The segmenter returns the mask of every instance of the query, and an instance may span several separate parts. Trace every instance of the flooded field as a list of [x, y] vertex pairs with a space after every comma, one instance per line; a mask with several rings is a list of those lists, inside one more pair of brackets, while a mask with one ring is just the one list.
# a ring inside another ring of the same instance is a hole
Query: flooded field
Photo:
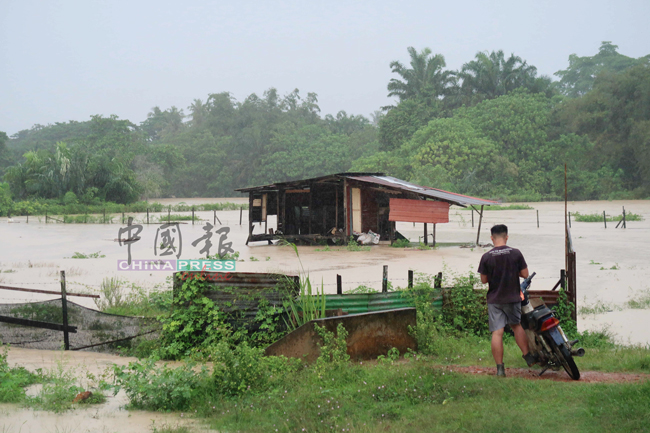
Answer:
[[[630, 212], [642, 215], [645, 221], [629, 222], [626, 229], [615, 229], [613, 224], [572, 222], [573, 243], [577, 253], [578, 308], [601, 306], [596, 312], [579, 315], [579, 330], [609, 328], [622, 344], [650, 344], [650, 310], [629, 308], [627, 302], [650, 290], [650, 201], [608, 202], [573, 202], [568, 204], [570, 212], [620, 214], [623, 206]], [[43, 217], [17, 218], [10, 224], [6, 218], [0, 219], [0, 238], [3, 244], [0, 260], [0, 285], [59, 291], [59, 270], [66, 270], [68, 291], [98, 293], [103, 278], [116, 277], [147, 289], [166, 287], [171, 272], [155, 271], [119, 271], [116, 263], [127, 258], [127, 247], [117, 243], [120, 215], [112, 215], [116, 224], [45, 224]], [[367, 251], [351, 251], [338, 247], [299, 247], [302, 264], [314, 282], [322, 283], [327, 293], [336, 292], [336, 275], [341, 274], [344, 292], [362, 285], [380, 289], [383, 265], [389, 265], [389, 280], [396, 286], [406, 286], [408, 270], [431, 274], [443, 271], [446, 275], [476, 270], [480, 257], [488, 248], [461, 248], [460, 244], [470, 244], [476, 241], [478, 216], [475, 212], [473, 228], [471, 210], [451, 208], [450, 223], [438, 225], [436, 231], [437, 249], [425, 251], [378, 245]], [[489, 242], [489, 228], [496, 223], [508, 224], [510, 231], [510, 245], [522, 250], [531, 271], [538, 272], [533, 284], [533, 289], [551, 289], [558, 279], [564, 263], [563, 203], [530, 203], [532, 210], [485, 211], [480, 235], [481, 244]], [[0, 431], [25, 433], [46, 431], [59, 432], [129, 432], [152, 431], [154, 426], [173, 425], [188, 421], [178, 415], [123, 410], [127, 398], [121, 392], [101, 406], [79, 409], [61, 415], [9, 405], [0, 405]], [[236, 271], [298, 273], [301, 264], [292, 249], [263, 243], [245, 245], [248, 232], [247, 210], [240, 224], [240, 211], [221, 211], [216, 213], [223, 225], [230, 228], [228, 239], [240, 256]], [[99, 373], [112, 364], [125, 364], [133, 359], [97, 353], [48, 351], [12, 348], [9, 353], [9, 364], [23, 365], [31, 370], [52, 368], [60, 363], [75, 370]], [[141, 240], [132, 245], [132, 258], [151, 260], [161, 258], [155, 255], [154, 248], [159, 223], [142, 226]], [[181, 224], [182, 247], [181, 258], [199, 258], [202, 245], [192, 246], [192, 242], [204, 235], [203, 222], [190, 223]], [[0, 290], [0, 303], [17, 303], [53, 299], [58, 296], [4, 290]], [[397, 230], [414, 242], [423, 234], [423, 224], [397, 223]], [[209, 199], [167, 199], [165, 203], [207, 203]], [[69, 298], [76, 303], [95, 308], [92, 298]], [[198, 212], [203, 221], [213, 221], [213, 212]], [[75, 253], [96, 254], [97, 258], [74, 259]], [[147, 215], [135, 213], [136, 223], [141, 223]], [[244, 199], [215, 199], [211, 201], [236, 201], [244, 203]], [[150, 221], [157, 220], [163, 214], [150, 215]], [[215, 254], [217, 242], [215, 235], [211, 252]], [[193, 431], [203, 431], [201, 425], [192, 425]], [[268, 227], [275, 227], [275, 219], [271, 216]], [[256, 224], [255, 233], [263, 230]]]
[[[622, 208], [644, 217], [644, 221], [628, 223], [626, 229], [614, 229], [615, 223], [594, 223], [572, 222], [572, 235], [577, 257], [578, 308], [600, 303], [608, 312], [580, 316], [579, 329], [599, 329], [607, 325], [621, 342], [650, 344], [650, 310], [625, 308], [625, 303], [641, 291], [649, 291], [650, 284], [650, 201], [569, 202], [569, 212], [621, 214]], [[166, 285], [171, 272], [155, 271], [118, 271], [117, 261], [127, 259], [127, 247], [117, 243], [121, 215], [113, 215], [115, 224], [74, 224], [44, 223], [44, 218], [31, 217], [28, 224], [23, 216], [8, 224], [6, 218], [0, 219], [0, 237], [4, 245], [0, 257], [0, 285], [60, 291], [58, 270], [66, 270], [69, 291], [96, 293], [104, 277], [116, 277], [147, 288]], [[436, 238], [441, 247], [428, 251], [392, 248], [388, 245], [371, 246], [370, 251], [348, 251], [343, 248], [299, 247], [302, 264], [314, 282], [323, 283], [326, 293], [336, 292], [336, 275], [341, 274], [344, 291], [363, 285], [380, 289], [383, 264], [389, 266], [389, 280], [396, 286], [406, 286], [408, 270], [432, 274], [442, 271], [464, 273], [476, 269], [480, 258], [487, 248], [461, 248], [459, 244], [475, 242], [479, 216], [474, 214], [474, 228], [470, 210], [452, 207], [449, 223], [437, 225]], [[479, 242], [489, 242], [489, 228], [496, 223], [508, 224], [510, 231], [510, 245], [522, 250], [531, 271], [538, 272], [533, 284], [533, 289], [551, 289], [557, 281], [564, 263], [563, 203], [529, 203], [533, 210], [485, 211]], [[245, 245], [248, 230], [247, 211], [243, 212], [242, 226], [239, 222], [240, 211], [217, 211], [217, 216], [223, 225], [229, 227], [228, 241], [232, 241], [232, 248], [241, 254], [236, 271], [297, 273], [301, 267], [292, 249], [261, 243]], [[131, 245], [133, 259], [177, 258], [156, 256], [153, 248], [160, 223], [144, 225], [138, 241]], [[181, 258], [201, 258], [202, 242], [192, 247], [192, 242], [204, 235], [203, 222], [181, 224], [182, 247]], [[51, 299], [55, 296], [0, 290], [0, 303], [12, 303]], [[423, 234], [423, 224], [397, 223], [397, 230], [414, 242]], [[244, 203], [247, 199], [165, 199], [164, 204], [183, 202], [190, 204], [220, 201], [235, 201]], [[76, 252], [87, 254], [99, 253], [99, 258], [71, 259]], [[92, 299], [70, 298], [75, 302], [94, 308]], [[205, 221], [213, 221], [213, 212], [196, 212]], [[134, 214], [137, 223], [146, 219], [145, 214]], [[211, 254], [216, 252], [218, 242], [215, 234]], [[269, 217], [269, 227], [275, 227], [275, 217]], [[149, 215], [152, 221], [165, 214]], [[539, 229], [535, 211], [539, 211]], [[256, 225], [255, 233], [264, 229]]]

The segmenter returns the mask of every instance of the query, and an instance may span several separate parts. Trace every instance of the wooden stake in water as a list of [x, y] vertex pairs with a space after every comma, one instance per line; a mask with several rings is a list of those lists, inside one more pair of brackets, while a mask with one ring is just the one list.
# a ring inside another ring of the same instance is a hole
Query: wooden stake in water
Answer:
[[383, 293], [387, 293], [388, 291], [388, 284], [387, 286], [388, 280], [387, 281], [388, 275], [388, 265], [384, 265], [383, 268], [382, 287], [382, 291]]
[[413, 277], [414, 273], [413, 270], [408, 270], [408, 288], [412, 288], [413, 286]]
[[606, 214], [604, 210], [603, 212], [604, 228], [607, 228], [606, 219]]
[[342, 295], [342, 276], [337, 274], [337, 293], [338, 295]]
[[194, 225], [195, 211], [194, 205], [192, 208], [192, 225]]
[[61, 285], [62, 307], [62, 314], [64, 330], [64, 350], [70, 350], [69, 340], [68, 325], [67, 303], [66, 294], [66, 287], [65, 270], [60, 271]]
[[243, 206], [241, 206], [240, 209], [240, 227], [242, 224], [242, 220], [243, 210]]

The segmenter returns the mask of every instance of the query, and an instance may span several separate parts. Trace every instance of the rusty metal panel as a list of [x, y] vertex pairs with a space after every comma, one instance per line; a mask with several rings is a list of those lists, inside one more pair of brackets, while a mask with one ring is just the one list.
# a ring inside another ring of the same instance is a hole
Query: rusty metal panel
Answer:
[[217, 307], [230, 315], [229, 323], [236, 326], [244, 326], [252, 330], [250, 326], [256, 316], [259, 309], [259, 300], [264, 297], [270, 305], [283, 306], [287, 297], [296, 297], [299, 292], [299, 277], [281, 274], [233, 272], [228, 273], [218, 272], [176, 272], [174, 276], [173, 290], [175, 295], [182, 286], [183, 278], [205, 278], [209, 288], [203, 294], [208, 298], [214, 301]]
[[440, 201], [433, 201], [406, 199], [390, 198], [390, 205], [389, 221], [413, 222], [424, 223], [449, 223], [449, 203]]
[[316, 360], [320, 354], [319, 342], [320, 338], [315, 330], [315, 325], [323, 326], [330, 332], [336, 332], [337, 325], [342, 323], [348, 333], [347, 341], [347, 352], [353, 360], [363, 360], [376, 358], [380, 355], [386, 355], [391, 348], [397, 348], [403, 355], [408, 349], [417, 350], [417, 344], [414, 338], [409, 334], [409, 327], [416, 326], [416, 312], [415, 308], [400, 309], [343, 316], [314, 320], [307, 323], [266, 348], [265, 352], [266, 356], [284, 356], [302, 359], [309, 363]]
[[540, 290], [529, 290], [529, 299], [542, 299], [547, 306], [551, 307], [557, 305], [558, 301], [559, 293], [558, 291]]

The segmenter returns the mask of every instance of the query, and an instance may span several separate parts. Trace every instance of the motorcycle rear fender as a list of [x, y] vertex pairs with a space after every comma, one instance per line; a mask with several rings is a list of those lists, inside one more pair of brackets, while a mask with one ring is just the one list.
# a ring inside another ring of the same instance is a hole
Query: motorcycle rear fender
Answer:
[[564, 339], [563, 339], [561, 334], [557, 328], [558, 327], [555, 327], [550, 329], [545, 333], [554, 341], [556, 345], [560, 346], [560, 345], [564, 344]]
[[543, 322], [548, 318], [552, 316], [552, 311], [545, 305], [541, 305], [536, 307], [533, 311], [522, 316], [521, 322], [524, 329], [533, 329], [539, 331]]

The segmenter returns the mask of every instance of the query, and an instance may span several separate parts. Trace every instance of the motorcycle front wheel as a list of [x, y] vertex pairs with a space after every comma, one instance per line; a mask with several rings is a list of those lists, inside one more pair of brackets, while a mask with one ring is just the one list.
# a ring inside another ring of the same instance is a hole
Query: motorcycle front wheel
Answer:
[[554, 343], [553, 348], [558, 359], [569, 376], [574, 380], [580, 380], [580, 373], [571, 353], [567, 347], [563, 344], [558, 346]]

